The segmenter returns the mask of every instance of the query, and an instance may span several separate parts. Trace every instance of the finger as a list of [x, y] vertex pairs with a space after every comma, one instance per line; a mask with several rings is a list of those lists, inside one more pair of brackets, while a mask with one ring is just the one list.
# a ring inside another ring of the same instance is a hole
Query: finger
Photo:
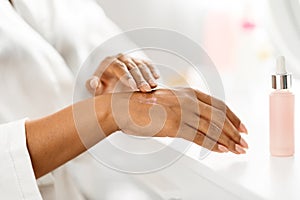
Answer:
[[95, 76], [93, 76], [87, 80], [86, 83], [86, 87], [89, 92], [94, 95], [96, 95], [101, 94], [101, 93], [103, 89], [101, 86], [102, 86], [101, 84], [101, 80], [100, 82], [99, 77]]
[[126, 64], [121, 61], [117, 59], [114, 59], [112, 65], [113, 63], [113, 72], [120, 81], [125, 85], [129, 87], [134, 90], [138, 89], [134, 79], [131, 74], [128, 70]]
[[237, 144], [238, 144], [245, 148], [248, 148], [248, 144], [245, 141], [241, 136], [239, 131], [237, 129], [231, 122], [227, 117], [222, 111], [217, 109], [202, 102], [199, 103], [201, 113], [200, 117], [201, 115], [203, 117], [211, 123], [212, 123], [218, 127], [221, 130], [230, 138]]
[[205, 136], [206, 135], [200, 132], [194, 137], [194, 138], [192, 142], [194, 142], [194, 143], [199, 145], [207, 149], [212, 151], [221, 153], [225, 152], [229, 151], [228, 150], [218, 146], [220, 145], [215, 141], [211, 140], [210, 138]]
[[124, 63], [127, 67], [127, 68], [134, 79], [137, 86], [142, 92], [149, 92], [151, 91], [151, 87], [150, 86], [143, 77], [139, 69], [135, 63], [134, 63], [132, 59], [128, 57], [123, 55], [124, 56], [119, 57], [118, 59]]
[[195, 130], [194, 128], [187, 124], [185, 124], [186, 126], [185, 130], [184, 128], [184, 133], [179, 136], [176, 136], [184, 139], [186, 139], [185, 140], [193, 142], [199, 145], [208, 149], [209, 150], [215, 151], [217, 152], [221, 152], [219, 148], [218, 147], [218, 143], [210, 138], [205, 136], [205, 134], [198, 130]]
[[240, 145], [240, 143], [237, 143], [228, 136], [223, 130], [219, 128], [214, 124], [204, 119], [202, 119], [199, 121], [199, 125], [198, 129], [208, 137], [213, 140], [219, 142], [217, 143], [221, 144], [232, 152], [235, 153], [241, 153], [241, 152], [237, 150], [236, 145]]
[[146, 64], [152, 74], [155, 79], [161, 78], [160, 77], [159, 73], [157, 69], [150, 61], [142, 60], [144, 64]]
[[[203, 146], [208, 149], [212, 148], [213, 151], [217, 150], [216, 149], [222, 152], [228, 152], [229, 150], [234, 153], [237, 154], [244, 154], [247, 152], [239, 145], [234, 143], [233, 141], [229, 140], [229, 142], [228, 146], [226, 146], [219, 141], [210, 137], [208, 134], [198, 130], [198, 134], [201, 133], [205, 138], [206, 142], [207, 143], [203, 145], [200, 141], [200, 143], [195, 142], [198, 144], [202, 146]], [[197, 135], [195, 135], [193, 141], [198, 140], [196, 139]], [[194, 128], [188, 125], [188, 124], [186, 125], [193, 129], [195, 129]], [[229, 148], [230, 146], [230, 150]]]
[[248, 134], [248, 130], [247, 129], [243, 123], [240, 123], [240, 125], [238, 129], [239, 131], [244, 133]]
[[89, 84], [87, 85], [89, 89], [94, 90], [96, 90], [97, 86], [98, 87], [100, 79], [99, 81], [99, 77], [95, 76], [93, 76], [89, 79], [88, 79], [87, 83]]
[[226, 115], [231, 122], [239, 131], [247, 133], [247, 129], [245, 127], [241, 122], [241, 121], [231, 110], [224, 102], [211, 96], [206, 94], [199, 91], [196, 91], [196, 95], [199, 100], [220, 110], [224, 111], [226, 114]]
[[129, 70], [129, 71], [133, 77], [137, 86], [140, 90], [142, 92], [149, 92], [151, 91], [151, 87], [149, 85], [143, 78], [141, 74], [141, 73], [138, 68], [133, 68]]
[[133, 59], [133, 60], [138, 67], [145, 80], [146, 80], [151, 87], [152, 88], [153, 88], [157, 87], [157, 83], [156, 85], [155, 80], [147, 65], [140, 60], [136, 59]]

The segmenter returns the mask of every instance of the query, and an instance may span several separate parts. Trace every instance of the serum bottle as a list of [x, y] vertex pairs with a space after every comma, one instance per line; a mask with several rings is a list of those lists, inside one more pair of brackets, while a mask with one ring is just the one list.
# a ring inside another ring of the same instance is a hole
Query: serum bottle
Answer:
[[286, 72], [285, 59], [284, 57], [279, 57], [277, 60], [277, 70], [276, 74], [272, 75], [272, 86], [273, 90], [269, 97], [270, 111], [270, 152], [272, 156], [294, 156], [294, 107], [295, 99], [294, 94], [290, 90], [292, 83], [292, 75]]

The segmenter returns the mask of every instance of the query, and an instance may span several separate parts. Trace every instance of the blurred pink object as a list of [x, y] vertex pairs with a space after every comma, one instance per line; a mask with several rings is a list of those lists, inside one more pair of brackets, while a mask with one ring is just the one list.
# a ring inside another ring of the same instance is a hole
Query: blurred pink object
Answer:
[[252, 31], [256, 26], [257, 25], [253, 22], [249, 20], [245, 19], [244, 19], [242, 23], [242, 28], [247, 31]]
[[235, 64], [235, 60], [237, 45], [238, 29], [238, 25], [237, 21], [229, 12], [221, 11], [216, 11], [212, 12], [209, 12], [205, 20], [204, 25], [204, 35], [203, 33], [204, 41], [204, 46], [206, 49], [208, 54], [213, 61], [216, 65], [219, 70], [224, 70], [228, 69], [233, 68]]

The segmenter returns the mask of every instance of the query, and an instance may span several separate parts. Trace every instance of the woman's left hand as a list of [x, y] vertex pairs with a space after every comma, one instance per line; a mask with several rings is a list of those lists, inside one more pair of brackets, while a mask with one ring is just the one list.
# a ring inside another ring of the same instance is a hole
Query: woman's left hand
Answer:
[[89, 92], [95, 95], [95, 96], [107, 93], [112, 93], [115, 87], [119, 80], [127, 88], [133, 90], [139, 90], [142, 92], [150, 92], [154, 88], [158, 86], [155, 80], [159, 78], [158, 70], [148, 61], [141, 59], [134, 58], [123, 54], [120, 54], [116, 56], [111, 56], [104, 59], [100, 64], [98, 68], [92, 77], [86, 82], [86, 86]]

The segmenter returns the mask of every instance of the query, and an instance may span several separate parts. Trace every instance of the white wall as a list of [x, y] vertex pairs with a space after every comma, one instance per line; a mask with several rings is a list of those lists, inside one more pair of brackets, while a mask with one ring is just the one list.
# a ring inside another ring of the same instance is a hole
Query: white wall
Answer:
[[201, 26], [205, 12], [205, 7], [203, 5], [205, 1], [195, 0], [124, 0], [98, 0], [99, 3], [105, 11], [108, 16], [124, 30], [127, 30], [144, 27], [157, 27], [175, 30], [186, 35], [190, 37], [195, 41], [200, 42], [201, 36]]

